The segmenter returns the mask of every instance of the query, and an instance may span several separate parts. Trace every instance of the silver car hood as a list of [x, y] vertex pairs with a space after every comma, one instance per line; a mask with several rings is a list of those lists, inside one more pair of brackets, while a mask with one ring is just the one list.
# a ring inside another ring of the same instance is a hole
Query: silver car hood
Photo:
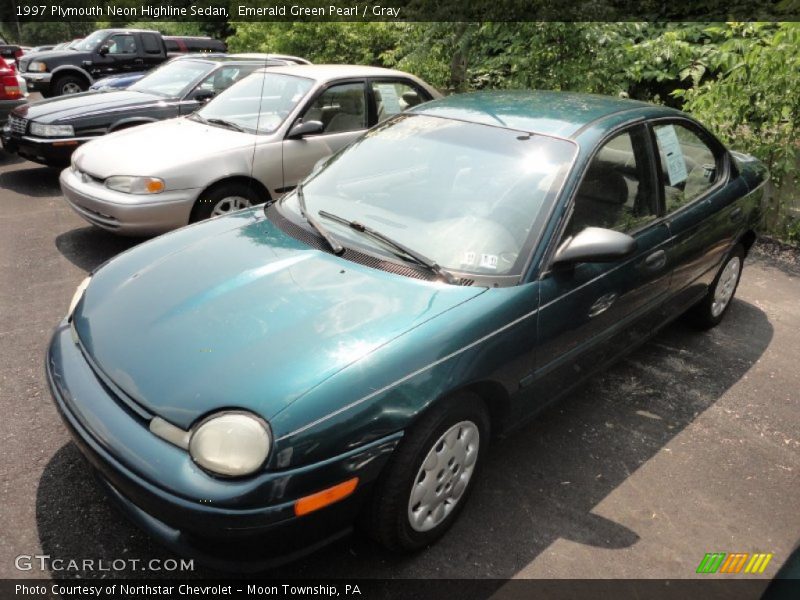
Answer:
[[74, 161], [79, 169], [101, 179], [114, 175], [160, 176], [177, 167], [246, 148], [252, 148], [256, 140], [263, 140], [264, 136], [257, 136], [217, 126], [206, 125], [184, 118], [177, 118], [127, 129], [98, 138], [80, 147], [74, 154]]

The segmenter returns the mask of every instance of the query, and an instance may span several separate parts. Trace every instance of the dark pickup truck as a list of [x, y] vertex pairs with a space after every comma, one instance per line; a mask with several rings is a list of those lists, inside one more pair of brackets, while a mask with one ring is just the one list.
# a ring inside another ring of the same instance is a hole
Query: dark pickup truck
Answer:
[[[19, 61], [19, 72], [26, 79], [29, 91], [37, 91], [46, 97], [83, 92], [97, 79], [111, 75], [149, 71], [175, 54], [168, 50], [165, 40], [157, 31], [134, 29], [102, 29], [94, 32], [67, 50], [49, 51], [23, 56]], [[191, 38], [207, 51], [218, 52], [225, 49], [224, 43], [210, 38]]]

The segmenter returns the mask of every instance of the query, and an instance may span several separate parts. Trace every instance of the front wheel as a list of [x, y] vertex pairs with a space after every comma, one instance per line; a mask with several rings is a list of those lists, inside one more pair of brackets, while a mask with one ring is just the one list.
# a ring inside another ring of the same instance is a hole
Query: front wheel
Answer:
[[726, 257], [721, 266], [705, 297], [686, 314], [692, 323], [702, 329], [709, 329], [719, 324], [728, 310], [737, 288], [741, 275], [745, 254], [745, 250], [741, 244], [737, 244]]
[[202, 193], [196, 202], [191, 215], [190, 222], [195, 222], [209, 218], [213, 216], [218, 216], [250, 207], [266, 200], [259, 198], [253, 187], [243, 183], [222, 183]]
[[80, 93], [89, 88], [86, 81], [79, 76], [65, 75], [56, 79], [52, 86], [53, 95], [58, 96], [75, 94]]
[[372, 536], [389, 550], [412, 551], [428, 546], [442, 536], [454, 522], [462, 509], [472, 488], [488, 445], [490, 428], [488, 415], [482, 400], [472, 393], [460, 393], [445, 400], [413, 427], [404, 440], [379, 481], [369, 512], [367, 525]]

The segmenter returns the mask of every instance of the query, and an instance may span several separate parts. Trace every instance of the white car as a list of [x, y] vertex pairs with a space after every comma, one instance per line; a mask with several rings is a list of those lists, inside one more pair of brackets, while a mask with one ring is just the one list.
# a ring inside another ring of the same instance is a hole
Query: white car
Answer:
[[260, 70], [238, 82], [190, 116], [141, 126], [108, 135], [83, 145], [72, 155], [72, 164], [60, 176], [61, 189], [72, 208], [86, 220], [105, 229], [128, 235], [154, 235], [197, 221], [275, 199], [290, 190], [313, 169], [314, 165], [350, 143], [374, 124], [421, 102], [440, 97], [436, 90], [418, 78], [403, 72], [373, 67], [338, 65], [293, 65]]

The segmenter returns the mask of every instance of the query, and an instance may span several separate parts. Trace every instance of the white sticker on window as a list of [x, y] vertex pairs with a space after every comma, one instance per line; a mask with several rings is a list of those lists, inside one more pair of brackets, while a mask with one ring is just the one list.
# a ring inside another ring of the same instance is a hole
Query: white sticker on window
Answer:
[[668, 175], [669, 185], [674, 187], [686, 180], [688, 176], [685, 159], [678, 139], [674, 127], [671, 125], [656, 128], [656, 135], [659, 148], [664, 155]]
[[380, 101], [386, 114], [395, 114], [401, 112], [401, 107], [395, 86], [392, 84], [375, 84], [375, 89], [380, 93]]
[[498, 256], [490, 254], [481, 254], [479, 266], [483, 268], [491, 269], [496, 270], [498, 262]]
[[462, 259], [462, 265], [474, 265], [476, 257], [475, 252], [471, 251], [466, 251]]

